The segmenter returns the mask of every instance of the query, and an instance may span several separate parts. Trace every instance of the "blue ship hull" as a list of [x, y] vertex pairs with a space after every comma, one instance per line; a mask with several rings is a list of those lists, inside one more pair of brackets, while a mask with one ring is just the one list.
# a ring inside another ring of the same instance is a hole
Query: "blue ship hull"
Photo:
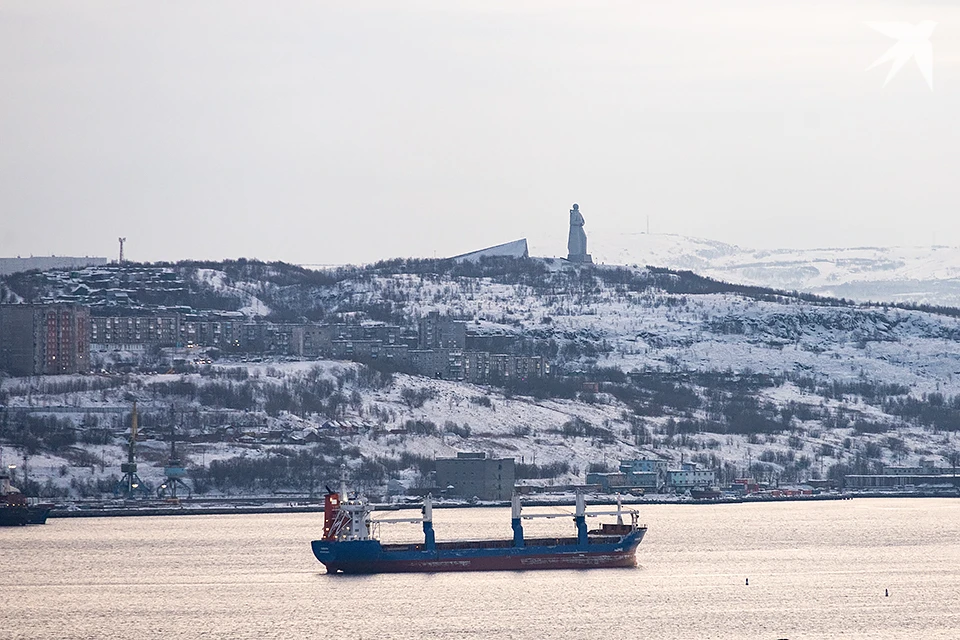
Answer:
[[333, 540], [316, 540], [312, 542], [312, 550], [317, 559], [325, 565], [328, 573], [376, 573], [556, 569], [618, 567], [634, 567], [636, 563], [636, 550], [647, 529], [642, 527], [623, 535], [590, 535], [584, 545], [575, 538], [532, 539], [524, 541], [522, 546], [516, 546], [512, 540], [494, 541], [440, 542], [433, 544], [383, 545], [376, 539], [339, 541]]

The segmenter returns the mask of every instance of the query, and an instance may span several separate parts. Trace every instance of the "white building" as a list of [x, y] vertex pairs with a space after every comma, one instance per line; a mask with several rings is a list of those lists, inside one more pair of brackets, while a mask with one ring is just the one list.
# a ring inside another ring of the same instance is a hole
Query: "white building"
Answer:
[[716, 484], [716, 473], [712, 470], [707, 471], [699, 470], [685, 469], [683, 470], [672, 470], [668, 471], [668, 485], [675, 489], [688, 489], [694, 487], [708, 487]]

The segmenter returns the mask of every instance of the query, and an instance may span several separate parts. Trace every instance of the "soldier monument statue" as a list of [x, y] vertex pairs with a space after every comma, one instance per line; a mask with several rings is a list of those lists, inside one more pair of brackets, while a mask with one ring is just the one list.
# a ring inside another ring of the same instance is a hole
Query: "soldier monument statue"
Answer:
[[583, 229], [584, 223], [584, 218], [580, 212], [578, 204], [573, 204], [573, 208], [570, 211], [570, 223], [568, 241], [568, 255], [567, 259], [572, 262], [581, 263], [592, 263], [592, 258], [587, 252], [587, 242], [586, 235]]

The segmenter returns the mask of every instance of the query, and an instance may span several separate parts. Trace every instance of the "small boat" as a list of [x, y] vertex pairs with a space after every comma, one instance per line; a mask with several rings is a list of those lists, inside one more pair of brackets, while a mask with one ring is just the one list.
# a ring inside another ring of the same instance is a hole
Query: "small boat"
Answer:
[[689, 490], [692, 498], [699, 500], [715, 500], [722, 497], [722, 492], [717, 487], [694, 487]]
[[[338, 492], [329, 492], [325, 499], [323, 537], [312, 542], [313, 553], [329, 573], [359, 574], [413, 572], [517, 570], [540, 569], [574, 569], [636, 566], [636, 550], [648, 529], [638, 524], [638, 511], [623, 508], [618, 495], [616, 511], [586, 513], [584, 495], [576, 494], [575, 536], [525, 539], [521, 520], [540, 517], [563, 517], [556, 514], [522, 515], [519, 496], [514, 496], [512, 504], [512, 539], [436, 542], [433, 526], [431, 497], [425, 497], [421, 518], [372, 519], [373, 508], [363, 498], [348, 499], [345, 486]], [[382, 544], [376, 534], [381, 524], [392, 522], [422, 522], [424, 537], [423, 543], [403, 544]], [[586, 517], [616, 515], [616, 523], [603, 524], [596, 530], [587, 530]], [[623, 523], [624, 515], [630, 515], [630, 524]]]

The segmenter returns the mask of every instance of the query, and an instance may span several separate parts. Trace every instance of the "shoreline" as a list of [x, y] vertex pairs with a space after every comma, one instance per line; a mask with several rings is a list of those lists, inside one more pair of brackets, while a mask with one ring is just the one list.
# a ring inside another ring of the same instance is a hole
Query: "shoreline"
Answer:
[[[208, 499], [185, 502], [179, 505], [160, 505], [95, 507], [51, 510], [49, 518], [133, 517], [144, 516], [180, 516], [213, 515], [301, 513], [323, 513], [323, 502], [312, 503], [292, 502], [285, 504], [276, 504], [274, 500], [263, 498], [261, 504], [250, 504], [254, 499], [242, 499], [243, 504], [231, 504], [229, 499], [220, 500]], [[785, 497], [753, 496], [731, 497], [699, 500], [670, 498], [661, 500], [646, 498], [623, 499], [622, 504], [634, 506], [677, 505], [715, 505], [784, 502], [809, 502], [847, 500], [859, 498], [953, 498], [960, 497], [957, 493], [929, 492], [866, 492]], [[477, 503], [434, 503], [434, 509], [507, 507], [511, 504], [506, 501]], [[523, 502], [525, 507], [571, 507], [575, 504], [568, 498], [558, 496], [558, 500], [532, 500]], [[375, 511], [402, 511], [422, 508], [418, 504], [400, 504], [383, 503], [375, 505]], [[610, 498], [591, 501], [592, 505], [612, 505], [616, 502]]]

